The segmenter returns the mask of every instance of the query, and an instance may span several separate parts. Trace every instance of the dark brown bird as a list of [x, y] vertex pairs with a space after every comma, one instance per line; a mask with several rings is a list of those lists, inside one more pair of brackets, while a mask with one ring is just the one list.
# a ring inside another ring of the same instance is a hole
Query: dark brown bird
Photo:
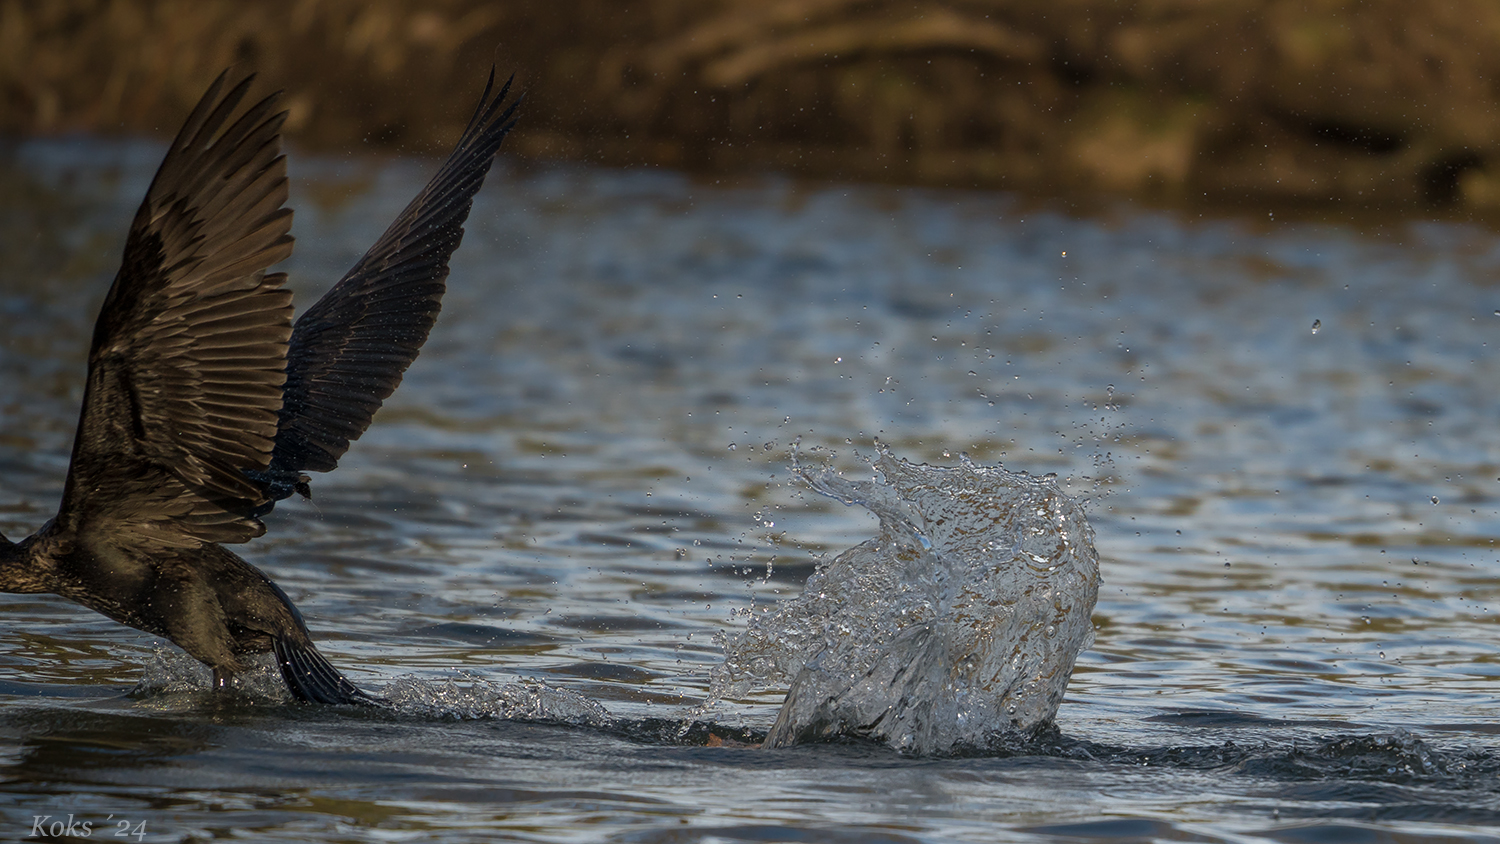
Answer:
[[292, 253], [287, 182], [275, 93], [230, 121], [254, 76], [232, 82], [227, 71], [206, 92], [174, 140], [131, 226], [122, 261], [95, 325], [83, 406], [58, 516], [18, 545], [0, 535], [0, 591], [58, 594], [130, 626], [167, 638], [212, 669], [216, 687], [225, 688], [245, 667], [244, 657], [273, 651], [292, 695], [319, 704], [376, 702], [339, 674], [317, 650], [297, 609], [271, 579], [221, 545], [249, 541], [266, 530], [259, 518], [294, 491], [307, 495], [307, 471], [328, 471], [362, 433], [416, 356], [439, 312], [450, 257], [459, 245], [471, 203], [513, 121], [516, 102], [505, 106], [509, 81], [494, 94], [494, 72], [462, 138], [436, 175], [355, 266], [293, 325], [285, 274], [265, 271]]

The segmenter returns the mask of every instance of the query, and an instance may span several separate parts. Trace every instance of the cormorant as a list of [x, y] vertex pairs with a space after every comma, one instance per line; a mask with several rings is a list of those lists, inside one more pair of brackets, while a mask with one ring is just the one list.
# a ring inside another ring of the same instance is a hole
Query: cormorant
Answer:
[[459, 245], [472, 201], [513, 121], [517, 100], [506, 106], [509, 81], [495, 94], [493, 69], [481, 101], [457, 145], [435, 176], [353, 268], [293, 324], [285, 274], [265, 271], [292, 253], [285, 159], [280, 150], [279, 91], [231, 119], [254, 77], [222, 73], [197, 104], [168, 151], [131, 226], [121, 264], [95, 324], [82, 409], [59, 513], [20, 544], [0, 536], [0, 590], [15, 593], [55, 593], [135, 628], [169, 639], [212, 669], [215, 688], [226, 688], [246, 666], [243, 656], [273, 651], [289, 691], [300, 700], [329, 704], [377, 702], [340, 675], [316, 649], [297, 609], [272, 579], [225, 548], [263, 534], [262, 516], [294, 491], [307, 495], [307, 471], [328, 472], [365, 429], [418, 353], [439, 311], [450, 257]]

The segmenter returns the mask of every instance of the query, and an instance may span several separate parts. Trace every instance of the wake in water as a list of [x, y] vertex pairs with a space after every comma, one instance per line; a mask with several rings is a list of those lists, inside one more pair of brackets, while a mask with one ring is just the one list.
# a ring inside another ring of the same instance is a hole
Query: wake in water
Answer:
[[868, 509], [880, 519], [880, 535], [819, 564], [800, 596], [759, 617], [726, 644], [727, 659], [712, 674], [710, 701], [743, 695], [752, 685], [791, 684], [786, 700], [765, 742], [771, 748], [844, 735], [873, 739], [905, 753], [926, 754], [989, 746], [998, 736], [1038, 730], [1051, 722], [1061, 701], [1077, 655], [1094, 640], [1091, 619], [1100, 581], [1092, 531], [1077, 503], [1059, 491], [1051, 479], [963, 461], [960, 467], [933, 467], [900, 460], [881, 444], [871, 480], [850, 480], [828, 467], [793, 466], [814, 491]]

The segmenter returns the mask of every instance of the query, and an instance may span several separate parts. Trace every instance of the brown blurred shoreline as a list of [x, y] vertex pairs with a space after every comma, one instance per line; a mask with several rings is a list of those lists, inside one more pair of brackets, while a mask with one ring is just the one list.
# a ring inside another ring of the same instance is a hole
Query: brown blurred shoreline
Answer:
[[490, 64], [515, 73], [529, 95], [510, 151], [524, 156], [667, 166], [714, 174], [775, 170], [808, 176], [958, 187], [996, 187], [1036, 194], [1089, 191], [1167, 200], [1378, 205], [1419, 211], [1500, 209], [1500, 4], [1489, 0], [1139, 0], [904, 0], [514, 0], [508, 3], [473, 0], [157, 0], [0, 0], [0, 133], [17, 134], [85, 132], [171, 134], [213, 75], [237, 61], [260, 70], [264, 88], [285, 87], [292, 114], [287, 133], [304, 149], [440, 152], [458, 135]]

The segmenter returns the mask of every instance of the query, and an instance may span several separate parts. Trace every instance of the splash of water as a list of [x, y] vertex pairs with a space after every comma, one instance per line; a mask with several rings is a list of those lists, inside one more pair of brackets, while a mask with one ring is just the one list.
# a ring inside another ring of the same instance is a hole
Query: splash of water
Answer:
[[[132, 697], [164, 700], [205, 694], [213, 690], [212, 675], [209, 668], [172, 645], [160, 643], [152, 651], [144, 666], [144, 673], [130, 693]], [[280, 704], [292, 700], [273, 657], [269, 654], [245, 656], [246, 670], [234, 679], [235, 692], [243, 699], [272, 704]]]
[[581, 694], [532, 679], [504, 685], [470, 675], [438, 682], [409, 677], [395, 679], [382, 690], [382, 696], [397, 711], [426, 717], [464, 720], [495, 719], [550, 722], [600, 728], [612, 725], [616, 721], [599, 703]]
[[1093, 641], [1091, 617], [1100, 581], [1092, 530], [1077, 503], [1059, 491], [1051, 479], [963, 462], [960, 467], [932, 467], [895, 458], [882, 444], [872, 480], [851, 480], [827, 467], [792, 466], [814, 491], [868, 509], [880, 518], [880, 535], [819, 564], [801, 596], [754, 620], [744, 632], [726, 642], [726, 660], [712, 672], [710, 700], [743, 696], [752, 685], [790, 682], [789, 692], [765, 745], [775, 747], [845, 734], [872, 738], [903, 752], [927, 754], [988, 745], [999, 735], [1042, 728], [1051, 722], [1060, 704], [1077, 655]]
[[[461, 720], [494, 719], [557, 723], [600, 728], [616, 725], [616, 720], [597, 702], [581, 694], [529, 678], [511, 683], [498, 683], [473, 674], [463, 673], [439, 681], [412, 677], [399, 677], [381, 688], [369, 688], [395, 712], [423, 717]], [[143, 676], [131, 693], [156, 705], [180, 703], [182, 698], [199, 699], [212, 692], [212, 677], [208, 668], [171, 645], [162, 645], [153, 652]], [[248, 657], [248, 670], [235, 677], [235, 692], [242, 698], [262, 703], [283, 704], [293, 701], [273, 658], [268, 654]]]

